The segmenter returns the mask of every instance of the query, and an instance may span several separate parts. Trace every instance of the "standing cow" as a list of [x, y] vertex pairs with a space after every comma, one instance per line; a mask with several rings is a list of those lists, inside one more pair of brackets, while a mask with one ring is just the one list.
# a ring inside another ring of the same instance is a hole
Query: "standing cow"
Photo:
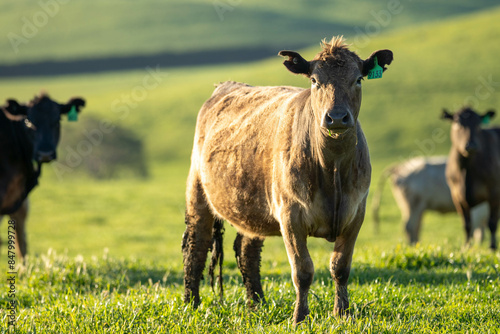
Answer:
[[65, 104], [59, 104], [46, 95], [39, 95], [27, 105], [21, 104], [12, 99], [7, 101], [6, 106], [2, 107], [0, 113], [0, 222], [3, 215], [9, 215], [16, 223], [16, 235], [17, 249], [20, 257], [24, 258], [27, 252], [27, 245], [25, 231], [25, 223], [28, 211], [28, 202], [27, 197], [32, 189], [38, 184], [38, 180], [41, 170], [41, 164], [56, 159], [56, 148], [59, 141], [60, 131], [60, 121], [61, 115], [66, 114], [72, 110], [77, 113], [86, 104], [82, 98], [74, 98]]
[[491, 233], [491, 249], [497, 249], [496, 232], [500, 211], [500, 128], [481, 129], [481, 124], [486, 123], [495, 115], [495, 111], [489, 111], [482, 115], [478, 114], [470, 108], [466, 107], [453, 114], [444, 109], [441, 117], [452, 121], [450, 136], [452, 145], [450, 151], [446, 168], [446, 177], [456, 209], [462, 215], [466, 234], [466, 242], [468, 243], [472, 235], [471, 214], [471, 208], [479, 203], [488, 202], [490, 209], [490, 214], [488, 222], [488, 226]]
[[282, 235], [288, 256], [297, 297], [294, 313], [294, 324], [304, 320], [309, 312], [307, 299], [314, 272], [314, 266], [307, 248], [307, 236], [323, 238], [335, 244], [330, 264], [331, 273], [336, 285], [334, 314], [345, 314], [349, 306], [347, 289], [354, 244], [363, 221], [371, 173], [368, 149], [358, 118], [361, 102], [361, 84], [364, 77], [379, 69], [379, 75], [394, 58], [390, 50], [377, 50], [367, 60], [362, 60], [344, 44], [340, 37], [331, 41], [322, 43], [323, 50], [311, 61], [307, 61], [296, 52], [283, 50], [278, 54], [288, 58], [283, 64], [292, 73], [305, 75], [311, 82], [311, 87], [307, 89], [292, 87], [256, 87], [234, 82], [221, 83], [202, 107], [198, 116], [186, 194], [186, 227], [182, 244], [184, 265], [185, 302], [192, 302], [195, 307], [200, 303], [199, 286], [211, 242], [214, 219], [225, 219], [240, 232], [234, 248], [239, 248], [238, 266], [251, 270], [241, 270], [248, 293], [257, 302], [263, 299], [258, 262], [264, 237]]
[[[381, 175], [378, 186], [372, 201], [372, 212], [376, 230], [378, 230], [379, 220], [379, 210], [383, 187], [388, 177], [390, 181], [393, 195], [400, 210], [402, 219], [409, 242], [413, 244], [419, 241], [419, 237], [423, 215], [427, 211], [434, 211], [442, 213], [456, 212], [449, 188], [446, 181], [445, 172], [447, 157], [436, 156], [438, 157], [416, 157], [386, 168]], [[475, 239], [478, 243], [482, 241], [484, 228], [489, 214], [489, 209], [486, 202], [473, 208], [471, 213]]]

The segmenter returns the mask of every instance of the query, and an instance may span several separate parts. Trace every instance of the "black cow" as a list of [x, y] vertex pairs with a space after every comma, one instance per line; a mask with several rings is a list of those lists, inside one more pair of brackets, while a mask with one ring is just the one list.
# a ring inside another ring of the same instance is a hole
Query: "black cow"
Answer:
[[470, 209], [483, 202], [488, 202], [490, 209], [490, 214], [488, 222], [488, 226], [491, 233], [491, 248], [496, 250], [496, 233], [500, 210], [500, 128], [481, 129], [481, 124], [486, 123], [495, 115], [495, 111], [489, 111], [482, 115], [477, 114], [470, 108], [464, 108], [453, 114], [443, 109], [442, 118], [452, 120], [451, 135], [452, 144], [446, 168], [446, 178], [451, 191], [452, 198], [458, 212], [462, 215], [466, 234], [467, 243], [472, 236]]
[[10, 99], [0, 112], [0, 221], [3, 215], [9, 215], [16, 223], [16, 240], [18, 253], [23, 259], [27, 252], [27, 244], [25, 234], [25, 222], [28, 210], [28, 202], [27, 197], [32, 189], [37, 185], [41, 170], [41, 164], [56, 159], [56, 150], [60, 135], [60, 118], [62, 114], [66, 114], [70, 112], [79, 112], [81, 107], [85, 106], [85, 101], [80, 98], [74, 98], [65, 104], [59, 104], [46, 95], [41, 95], [33, 100], [27, 105], [19, 104], [16, 100]]

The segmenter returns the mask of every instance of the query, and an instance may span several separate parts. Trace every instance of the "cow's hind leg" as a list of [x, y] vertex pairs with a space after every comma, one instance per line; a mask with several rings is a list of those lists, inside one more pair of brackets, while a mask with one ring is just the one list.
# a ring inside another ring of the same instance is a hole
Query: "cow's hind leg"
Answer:
[[237, 263], [242, 275], [244, 284], [246, 289], [249, 306], [252, 306], [264, 300], [264, 296], [261, 284], [260, 275], [261, 249], [262, 250], [264, 239], [256, 237], [257, 238], [251, 238], [238, 233], [233, 246], [235, 252]]
[[183, 236], [182, 246], [184, 269], [184, 277], [185, 293], [184, 298], [186, 303], [191, 302], [195, 308], [200, 304], [199, 287], [205, 265], [207, 254], [212, 242], [212, 229], [214, 222], [214, 217], [210, 210], [201, 186], [198, 181], [192, 182], [188, 181], [188, 185], [186, 195], [186, 215], [185, 217], [186, 229]]

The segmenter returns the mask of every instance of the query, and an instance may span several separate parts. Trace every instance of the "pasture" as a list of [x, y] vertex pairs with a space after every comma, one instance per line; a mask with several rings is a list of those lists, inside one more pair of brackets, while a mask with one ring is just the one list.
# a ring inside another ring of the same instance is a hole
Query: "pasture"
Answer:
[[[88, 102], [80, 117], [94, 117], [129, 129], [144, 143], [150, 176], [146, 179], [123, 177], [106, 180], [95, 180], [77, 168], [58, 169], [57, 164], [44, 166], [39, 186], [30, 196], [32, 205], [28, 225], [29, 256], [25, 267], [20, 267], [15, 293], [19, 304], [16, 321], [18, 333], [158, 333], [291, 332], [330, 333], [341, 332], [386, 333], [497, 333], [500, 326], [500, 253], [487, 250], [487, 243], [463, 249], [464, 235], [459, 216], [430, 214], [424, 218], [421, 243], [415, 247], [406, 246], [398, 211], [387, 186], [382, 201], [380, 234], [374, 234], [369, 210], [356, 244], [349, 290], [353, 317], [346, 319], [332, 318], [334, 286], [327, 269], [333, 244], [310, 238], [309, 247], [316, 271], [310, 297], [311, 320], [295, 329], [292, 325], [294, 291], [285, 250], [281, 238], [268, 238], [264, 244], [261, 272], [267, 304], [253, 310], [247, 309], [244, 290], [232, 251], [235, 230], [226, 225], [224, 270], [225, 294], [223, 302], [212, 292], [206, 278], [201, 289], [202, 305], [197, 311], [183, 304], [181, 237], [184, 230], [184, 193], [195, 121], [199, 107], [211, 94], [214, 83], [227, 80], [240, 81], [255, 85], [308, 85], [307, 79], [289, 74], [283, 66], [281, 58], [271, 56], [267, 60], [241, 65], [187, 68], [151, 67], [136, 71], [40, 78], [2, 79], [0, 85], [3, 99], [13, 96], [26, 101], [43, 88], [61, 103], [73, 96], [84, 96]], [[396, 58], [382, 80], [364, 80], [360, 120], [367, 138], [373, 167], [372, 188], [385, 165], [417, 155], [447, 154], [449, 147], [449, 125], [439, 119], [443, 106], [453, 110], [468, 102], [481, 111], [500, 106], [500, 68], [497, 64], [500, 9], [496, 9], [381, 34], [356, 51], [365, 59], [375, 49], [391, 48]], [[0, 332], [6, 332], [8, 292], [6, 284], [0, 290]], [[1, 227], [2, 281], [7, 267], [6, 246], [7, 222], [5, 218]], [[83, 124], [62, 122], [66, 133], [84, 132]], [[63, 132], [58, 163], [67, 165]], [[301, 53], [310, 58], [320, 49], [316, 45]], [[158, 84], [146, 87], [144, 79]]]

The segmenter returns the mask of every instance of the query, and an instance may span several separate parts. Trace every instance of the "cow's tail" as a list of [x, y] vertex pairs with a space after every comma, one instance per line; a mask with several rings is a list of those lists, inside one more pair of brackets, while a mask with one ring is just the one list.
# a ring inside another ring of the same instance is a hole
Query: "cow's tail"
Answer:
[[223, 295], [223, 278], [222, 274], [223, 252], [223, 235], [224, 231], [223, 220], [216, 218], [214, 222], [212, 233], [212, 244], [211, 248], [212, 256], [210, 262], [209, 269], [210, 283], [213, 291], [215, 292], [215, 280], [214, 275], [217, 264], [219, 264], [219, 271], [218, 280], [220, 292], [220, 298], [222, 301]]
[[395, 170], [396, 166], [390, 166], [385, 168], [380, 176], [379, 181], [372, 200], [372, 217], [374, 224], [374, 229], [377, 234], [380, 228], [379, 229], [380, 220], [379, 211], [383, 190], [386, 180]]

